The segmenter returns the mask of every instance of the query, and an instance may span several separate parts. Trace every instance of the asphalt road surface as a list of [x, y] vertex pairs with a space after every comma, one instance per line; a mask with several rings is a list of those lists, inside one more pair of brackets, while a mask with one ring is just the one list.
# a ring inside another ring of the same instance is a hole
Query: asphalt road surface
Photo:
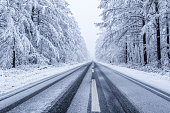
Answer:
[[170, 113], [170, 94], [167, 93], [148, 85], [120, 73], [101, 64], [92, 62], [84, 65], [80, 66], [58, 75], [54, 75], [53, 77], [42, 80], [34, 84], [21, 89], [3, 97], [0, 97], [0, 113], [7, 113], [5, 112], [14, 113], [66, 113], [64, 112], [71, 113]]

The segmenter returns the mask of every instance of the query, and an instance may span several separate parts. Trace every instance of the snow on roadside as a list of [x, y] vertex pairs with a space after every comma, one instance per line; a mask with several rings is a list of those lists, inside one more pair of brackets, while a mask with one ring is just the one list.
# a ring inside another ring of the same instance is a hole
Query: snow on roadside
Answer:
[[163, 75], [156, 73], [150, 72], [146, 72], [133, 69], [128, 68], [115, 65], [108, 64], [104, 63], [100, 63], [102, 64], [113, 69], [122, 73], [133, 78], [143, 82], [157, 88], [162, 90], [170, 94], [170, 72], [168, 72]]
[[18, 67], [14, 69], [10, 69], [4, 70], [0, 69], [0, 95], [2, 95], [6, 93], [14, 90], [18, 88], [22, 87], [26, 85], [37, 81], [50, 76], [66, 71], [73, 68], [84, 64], [88, 62], [83, 62], [85, 63], [80, 63], [72, 65], [68, 65], [64, 64], [59, 66], [52, 66], [46, 65], [42, 66], [38, 65], [30, 66], [26, 66]]

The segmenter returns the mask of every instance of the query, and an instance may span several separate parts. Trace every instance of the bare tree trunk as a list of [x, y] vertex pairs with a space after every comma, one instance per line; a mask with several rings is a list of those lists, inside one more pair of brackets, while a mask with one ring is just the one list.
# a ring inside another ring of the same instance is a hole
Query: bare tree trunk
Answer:
[[127, 48], [128, 50], [127, 43], [126, 41], [125, 50], [125, 63], [129, 62], [128, 61], [128, 54], [127, 56], [128, 53]]
[[16, 67], [15, 62], [16, 58], [15, 49], [15, 36], [14, 38], [13, 42], [14, 40], [13, 45], [14, 43], [13, 48], [13, 62], [12, 67], [15, 68]]
[[[160, 37], [160, 26], [159, 17], [156, 17], [156, 30], [157, 44], [157, 53], [158, 65], [159, 69], [161, 66], [161, 50]], [[156, 14], [159, 14], [159, 7], [158, 0], [155, 0], [155, 8]]]
[[31, 18], [34, 23], [34, 17], [35, 7], [33, 5], [32, 10]]
[[[147, 57], [146, 44], [146, 33], [144, 33], [143, 36], [143, 47], [144, 59], [144, 65], [148, 64], [147, 63]], [[142, 21], [143, 25], [144, 26], [145, 26], [145, 22], [144, 17]]]
[[[168, 60], [170, 60], [170, 50], [169, 50], [170, 48], [169, 48], [169, 44], [170, 44], [169, 42], [169, 24], [168, 24], [168, 16], [166, 16], [166, 20], [167, 20], [167, 22], [166, 22], [166, 31], [167, 31], [167, 54], [168, 54]], [[170, 61], [169, 62], [170, 62]]]
[[37, 23], [39, 26], [40, 22], [40, 10], [38, 10], [38, 16]]

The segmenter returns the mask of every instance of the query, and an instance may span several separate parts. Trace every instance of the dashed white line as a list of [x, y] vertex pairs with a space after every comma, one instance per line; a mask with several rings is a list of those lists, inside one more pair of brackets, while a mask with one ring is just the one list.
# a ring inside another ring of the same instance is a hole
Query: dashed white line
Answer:
[[91, 109], [92, 107], [91, 111], [97, 113], [95, 112], [100, 113], [101, 112], [99, 103], [98, 92], [97, 94], [96, 80], [94, 79], [92, 79], [92, 102], [91, 106], [92, 104]]

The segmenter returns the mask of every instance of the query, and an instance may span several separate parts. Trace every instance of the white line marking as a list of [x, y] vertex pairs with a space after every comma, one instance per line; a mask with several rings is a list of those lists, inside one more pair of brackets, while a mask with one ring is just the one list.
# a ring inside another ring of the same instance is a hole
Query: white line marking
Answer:
[[92, 73], [94, 73], [94, 69], [92, 69]]
[[94, 79], [92, 79], [92, 112], [101, 112], [99, 102], [97, 90], [96, 84], [96, 80]]

